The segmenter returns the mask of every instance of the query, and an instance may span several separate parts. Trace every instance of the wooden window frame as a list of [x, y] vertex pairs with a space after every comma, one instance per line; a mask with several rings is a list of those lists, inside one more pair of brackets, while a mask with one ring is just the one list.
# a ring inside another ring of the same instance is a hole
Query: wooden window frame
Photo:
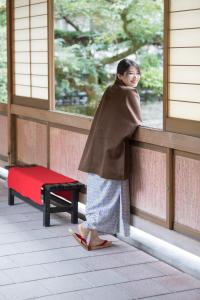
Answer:
[[[54, 85], [55, 81], [54, 58], [54, 0], [48, 0], [47, 4], [48, 18], [48, 94], [48, 100], [18, 96], [14, 96], [13, 91], [14, 74], [13, 69], [13, 52], [9, 49], [13, 42], [13, 35], [12, 31], [13, 25], [13, 0], [7, 0], [7, 30], [8, 40], [7, 44], [8, 68], [8, 99], [7, 103], [0, 103], [0, 111], [7, 112], [8, 110], [12, 110], [12, 106], [19, 106], [35, 108], [41, 110], [45, 110], [49, 111], [54, 120], [53, 112], [57, 123], [59, 113], [62, 114], [61, 120], [65, 119], [68, 124], [68, 120], [77, 120], [77, 127], [81, 127], [78, 124], [82, 118], [84, 124], [88, 123], [87, 129], [91, 124], [92, 117], [89, 117], [82, 115], [77, 116], [67, 112], [63, 113], [64, 112], [55, 111], [55, 90]], [[168, 98], [169, 68], [169, 18], [169, 6], [170, 0], [164, 0], [164, 50], [163, 73], [163, 128], [160, 129], [142, 126], [141, 130], [146, 129], [162, 132], [173, 132], [196, 137], [200, 137], [200, 122], [184, 119], [173, 118], [168, 116]]]

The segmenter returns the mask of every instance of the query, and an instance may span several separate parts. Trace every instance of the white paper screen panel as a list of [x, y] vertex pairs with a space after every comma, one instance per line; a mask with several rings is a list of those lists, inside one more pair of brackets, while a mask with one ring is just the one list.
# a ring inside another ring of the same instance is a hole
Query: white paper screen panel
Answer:
[[20, 96], [29, 97], [30, 97], [31, 93], [30, 95], [30, 86], [16, 85], [15, 84], [15, 89], [16, 95]]
[[30, 64], [22, 63], [15, 63], [15, 73], [20, 74], [30, 74]]
[[30, 34], [29, 29], [24, 29], [26, 30], [15, 30], [15, 35], [14, 37], [16, 41], [18, 41], [29, 40], [30, 38]]
[[47, 101], [48, 97], [48, 88], [42, 88], [36, 87], [32, 87], [32, 96], [33, 98], [46, 99]]
[[169, 86], [168, 93], [169, 97], [168, 108], [168, 117], [180, 118], [197, 121], [200, 121], [200, 0], [170, 0], [170, 28], [169, 35], [170, 45], [169, 54]]
[[200, 66], [170, 66], [169, 75], [170, 82], [183, 83], [200, 84]]
[[185, 10], [196, 9], [200, 8], [200, 1], [198, 0], [171, 0], [171, 11], [176, 11]]
[[46, 53], [48, 49], [48, 45], [47, 40], [41, 39], [43, 40], [31, 40], [31, 51], [46, 51]]
[[25, 6], [21, 7], [15, 8], [15, 13], [14, 15], [15, 19], [20, 18], [29, 17], [29, 6]]
[[48, 43], [47, 0], [14, 0], [14, 43], [15, 79], [14, 81], [15, 95], [34, 98], [48, 99]]
[[36, 87], [48, 87], [48, 76], [38, 76], [32, 75], [32, 85]]
[[192, 47], [196, 46], [200, 47], [200, 29], [198, 28], [196, 29], [177, 30], [172, 30], [170, 33], [170, 47]]
[[35, 5], [37, 4], [31, 5], [30, 9], [31, 15], [32, 16], [36, 16], [40, 15], [47, 14], [47, 3], [38, 3], [40, 4]]
[[170, 51], [170, 64], [173, 65], [200, 65], [200, 48], [171, 48]]
[[28, 75], [15, 74], [15, 84], [18, 85], [25, 85], [30, 86], [30, 76]]
[[200, 121], [200, 104], [198, 103], [179, 102], [177, 101], [169, 101], [169, 113], [170, 117], [185, 119], [197, 121]]
[[31, 38], [32, 40], [37, 39], [37, 40], [40, 39], [47, 39], [48, 36], [47, 31], [47, 27], [42, 27], [44, 28], [35, 28], [31, 29]]
[[14, 0], [14, 7], [18, 7], [25, 6], [29, 5], [29, 0]]
[[187, 11], [177, 12], [171, 13], [170, 20], [170, 28], [173, 29], [180, 29], [191, 28], [195, 28], [200, 27], [200, 9], [198, 10], [191, 11]]
[[41, 75], [45, 76], [43, 75], [48, 75], [48, 64], [33, 64], [32, 67], [32, 74], [37, 75]]
[[175, 84], [171, 83], [169, 86], [169, 98], [172, 100], [181, 100], [189, 102], [199, 102], [200, 104], [200, 85], [184, 84]]
[[15, 52], [15, 63], [30, 63], [30, 52]]
[[28, 28], [29, 28], [29, 18], [23, 18], [19, 19], [15, 19], [14, 26], [15, 30], [18, 29], [23, 29], [21, 30]]

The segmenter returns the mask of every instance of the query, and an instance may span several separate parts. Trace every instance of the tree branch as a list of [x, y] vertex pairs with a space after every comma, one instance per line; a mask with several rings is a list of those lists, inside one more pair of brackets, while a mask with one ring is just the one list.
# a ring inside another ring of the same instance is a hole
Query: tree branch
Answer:
[[115, 55], [111, 57], [107, 57], [101, 60], [100, 63], [102, 63], [104, 65], [113, 63], [121, 59], [122, 59], [127, 56], [134, 53], [139, 49], [135, 47], [130, 47], [129, 49], [125, 51]]
[[70, 24], [75, 30], [80, 31], [79, 27], [72, 22], [67, 16], [63, 16], [63, 20], [64, 19], [66, 23]]

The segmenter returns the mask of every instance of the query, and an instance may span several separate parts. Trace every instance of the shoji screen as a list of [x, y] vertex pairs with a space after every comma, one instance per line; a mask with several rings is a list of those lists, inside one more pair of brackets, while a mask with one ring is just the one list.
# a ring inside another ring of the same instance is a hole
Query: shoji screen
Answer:
[[170, 35], [169, 80], [169, 95], [168, 116], [176, 118], [200, 121], [200, 0], [170, 0]]
[[48, 60], [47, 17], [47, 0], [14, 0], [14, 95], [41, 99], [48, 100]]

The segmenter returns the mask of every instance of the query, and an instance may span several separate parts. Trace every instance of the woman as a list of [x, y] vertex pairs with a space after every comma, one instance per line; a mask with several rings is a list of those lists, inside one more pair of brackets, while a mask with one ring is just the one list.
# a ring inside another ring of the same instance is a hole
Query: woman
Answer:
[[[128, 191], [129, 183], [128, 181], [130, 169], [128, 139], [132, 137], [137, 127], [142, 123], [141, 119], [140, 102], [136, 88], [140, 79], [140, 70], [138, 65], [133, 61], [129, 59], [122, 59], [117, 66], [117, 75], [114, 84], [106, 89], [95, 115], [79, 167], [80, 170], [88, 173], [87, 188], [86, 221], [79, 225], [79, 233], [72, 234], [76, 239], [85, 249], [89, 250], [107, 247], [111, 246], [113, 242], [100, 239], [98, 232], [114, 234], [120, 232], [126, 236], [129, 235], [130, 203], [129, 190]], [[87, 240], [90, 235], [89, 243]]]

